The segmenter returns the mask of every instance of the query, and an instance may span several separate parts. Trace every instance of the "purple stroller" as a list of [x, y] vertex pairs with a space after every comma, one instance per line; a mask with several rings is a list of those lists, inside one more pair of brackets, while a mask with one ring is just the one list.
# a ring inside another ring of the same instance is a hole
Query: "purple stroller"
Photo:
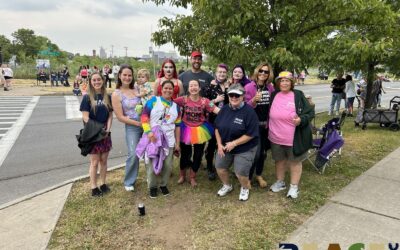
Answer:
[[[346, 112], [343, 112], [340, 118], [334, 118], [328, 121], [321, 129], [317, 129], [317, 137], [313, 141], [313, 147], [310, 151], [310, 153], [307, 158], [311, 164], [320, 174], [324, 173], [326, 167], [330, 165], [330, 160], [336, 153], [341, 154], [341, 149], [344, 144], [344, 140], [342, 136], [341, 128], [344, 122], [346, 116]], [[314, 155], [315, 159], [313, 161]]]

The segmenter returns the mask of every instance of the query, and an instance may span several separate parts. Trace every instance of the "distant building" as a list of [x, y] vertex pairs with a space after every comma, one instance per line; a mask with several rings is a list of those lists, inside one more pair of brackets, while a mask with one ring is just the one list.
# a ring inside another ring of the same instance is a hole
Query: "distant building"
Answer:
[[101, 45], [99, 54], [100, 58], [104, 59], [107, 58], [107, 54], [104, 48], [103, 48]]
[[95, 57], [96, 57], [96, 50], [94, 48], [92, 51], [92, 56]]
[[149, 55], [143, 55], [141, 58], [141, 60], [145, 61], [149, 61], [153, 60], [153, 62], [157, 64], [161, 64], [165, 59], [171, 59], [175, 61], [179, 61], [181, 59], [175, 51], [163, 52], [165, 51], [154, 51], [152, 47], [149, 47]]

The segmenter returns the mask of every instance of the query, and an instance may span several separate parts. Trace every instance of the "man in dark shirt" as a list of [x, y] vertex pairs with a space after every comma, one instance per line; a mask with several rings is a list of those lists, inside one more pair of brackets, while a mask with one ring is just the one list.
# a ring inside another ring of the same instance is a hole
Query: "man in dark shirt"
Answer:
[[332, 96], [329, 113], [327, 114], [332, 115], [333, 115], [333, 110], [336, 102], [336, 115], [339, 115], [339, 113], [341, 101], [343, 99], [343, 95], [345, 87], [345, 83], [346, 83], [345, 79], [343, 78], [343, 74], [339, 73], [337, 74], [337, 78], [333, 80], [331, 85], [332, 91]]
[[179, 75], [179, 78], [182, 82], [184, 90], [185, 95], [189, 94], [188, 93], [188, 87], [189, 81], [194, 80], [198, 80], [200, 84], [201, 90], [200, 94], [204, 97], [204, 91], [206, 86], [210, 85], [211, 81], [214, 79], [210, 74], [205, 71], [201, 69], [202, 61], [202, 56], [201, 52], [197, 51], [193, 51], [191, 55], [191, 60], [192, 68], [189, 70]]

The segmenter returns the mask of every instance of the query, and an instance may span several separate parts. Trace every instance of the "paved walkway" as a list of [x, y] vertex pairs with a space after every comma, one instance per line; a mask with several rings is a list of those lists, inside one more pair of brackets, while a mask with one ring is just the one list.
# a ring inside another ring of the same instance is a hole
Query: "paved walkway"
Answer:
[[347, 248], [353, 244], [358, 243], [365, 243], [365, 249], [370, 249], [370, 243], [377, 243], [374, 249], [380, 249], [381, 244], [385, 245], [384, 249], [388, 249], [388, 242], [400, 243], [400, 147], [356, 179], [333, 197], [287, 239], [286, 242], [291, 243], [295, 243], [301, 250], [305, 244], [310, 244], [306, 249], [328, 249], [329, 243], [339, 243], [342, 250]]
[[[400, 242], [400, 148], [398, 148], [347, 186], [343, 190], [333, 197], [287, 239], [286, 243], [296, 243], [301, 250], [328, 249], [329, 243], [339, 243], [342, 249], [347, 249], [352, 244], [361, 242], [366, 244], [366, 249], [387, 249], [388, 242]], [[71, 189], [72, 184], [68, 184], [26, 200], [20, 200], [15, 205], [7, 204], [5, 208], [0, 207], [0, 249], [45, 249], [61, 213], [65, 202]], [[371, 243], [379, 243], [376, 248], [367, 247]], [[380, 248], [381, 244], [385, 244], [385, 248]]]

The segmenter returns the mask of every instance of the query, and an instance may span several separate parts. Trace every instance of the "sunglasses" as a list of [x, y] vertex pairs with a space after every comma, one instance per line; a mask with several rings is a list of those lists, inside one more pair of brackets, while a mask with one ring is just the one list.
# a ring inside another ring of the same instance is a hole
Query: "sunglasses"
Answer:
[[242, 96], [243, 95], [240, 95], [235, 93], [231, 93], [227, 95], [232, 98], [238, 98]]
[[258, 73], [262, 74], [260, 73], [268, 74], [271, 72], [268, 70], [264, 70], [260, 69], [258, 72]]

